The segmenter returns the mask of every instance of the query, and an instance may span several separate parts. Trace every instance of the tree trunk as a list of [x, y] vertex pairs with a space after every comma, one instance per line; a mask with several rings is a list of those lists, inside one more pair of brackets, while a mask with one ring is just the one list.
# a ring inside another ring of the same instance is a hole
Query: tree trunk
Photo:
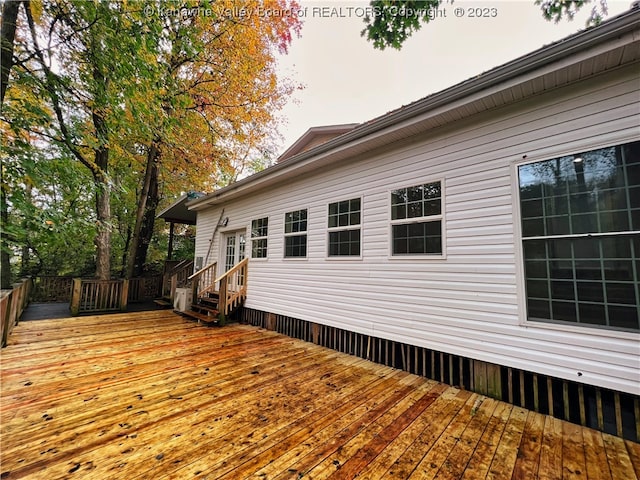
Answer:
[[[30, 267], [30, 247], [28, 237], [28, 233], [26, 237], [21, 249], [21, 271], [20, 275], [23, 277], [31, 274]], [[32, 192], [33, 187], [29, 182], [25, 187], [25, 196], [30, 205], [33, 205]], [[22, 222], [22, 229], [24, 232], [28, 232], [28, 228], [27, 219], [25, 218]]]
[[153, 235], [157, 208], [159, 203], [158, 174], [159, 166], [157, 162], [154, 162], [148, 196], [140, 233], [138, 247], [136, 251], [136, 268], [134, 271], [134, 276], [141, 276], [145, 265], [149, 246]]
[[140, 234], [147, 205], [153, 172], [157, 167], [157, 163], [160, 152], [157, 146], [156, 140], [154, 140], [151, 145], [148, 152], [147, 157], [145, 172], [142, 189], [138, 200], [138, 204], [136, 213], [135, 226], [130, 246], [129, 253], [126, 278], [133, 278], [134, 274], [142, 270], [143, 265], [137, 265], [138, 250], [140, 242]]
[[4, 1], [2, 6], [1, 39], [0, 70], [0, 103], [3, 103], [7, 87], [10, 71], [13, 65], [13, 55], [15, 39], [16, 23], [19, 8], [21, 1]]
[[102, 96], [107, 94], [109, 80], [95, 64], [93, 70], [93, 76], [98, 94], [96, 96], [102, 100], [92, 107], [92, 120], [99, 146], [94, 150], [94, 166], [92, 170], [96, 189], [96, 202], [97, 230], [94, 242], [96, 246], [96, 279], [107, 280], [111, 278], [111, 217], [110, 198], [111, 184], [108, 177], [109, 155], [109, 128], [105, 119]]
[[127, 225], [126, 232], [126, 236], [122, 255], [120, 277], [123, 278], [126, 276], [127, 260], [128, 253], [132, 235], [132, 230], [130, 225]]
[[[15, 38], [16, 23], [20, 2], [6, 1], [2, 5], [2, 16], [0, 32], [0, 105], [3, 104], [12, 63]], [[2, 227], [0, 234], [0, 288], [5, 289], [10, 289], [12, 284], [11, 269], [9, 247], [5, 231], [8, 225], [9, 219], [6, 192], [6, 186], [2, 181], [0, 196], [0, 215]]]
[[1, 260], [0, 269], [1, 278], [0, 283], [0, 288], [5, 289], [10, 289], [12, 284], [11, 268], [10, 261], [9, 246], [6, 232], [6, 228], [9, 218], [7, 205], [6, 190], [5, 185], [2, 185], [0, 189], [0, 215], [2, 226], [0, 233], [1, 244], [0, 249]]
[[99, 170], [94, 173], [94, 180], [96, 188], [96, 202], [97, 230], [94, 242], [97, 248], [96, 255], [96, 278], [103, 280], [108, 280], [111, 275], [110, 263], [111, 247], [111, 221], [110, 198], [110, 188], [108, 180], [106, 177], [106, 167], [108, 160], [108, 149], [101, 147], [95, 152], [96, 162], [97, 165], [105, 165], [105, 170]]

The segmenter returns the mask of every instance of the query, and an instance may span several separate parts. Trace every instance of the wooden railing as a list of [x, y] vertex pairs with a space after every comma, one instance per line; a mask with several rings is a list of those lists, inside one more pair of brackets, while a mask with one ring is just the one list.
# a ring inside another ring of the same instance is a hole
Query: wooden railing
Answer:
[[170, 295], [171, 279], [171, 275], [175, 268], [179, 266], [182, 263], [189, 260], [184, 260], [180, 261], [176, 260], [165, 260], [164, 265], [163, 273], [161, 297], [167, 297]]
[[218, 309], [220, 313], [220, 319], [223, 323], [228, 314], [239, 305], [246, 298], [248, 273], [249, 258], [245, 258], [221, 276], [215, 280], [214, 285], [219, 282], [219, 302]]
[[72, 295], [70, 305], [71, 315], [78, 315], [79, 313], [96, 312], [103, 312], [119, 310], [126, 310], [128, 299], [129, 280], [95, 280], [79, 279], [77, 278], [73, 280]]
[[180, 264], [178, 267], [174, 268], [170, 278], [170, 297], [172, 301], [175, 297], [176, 288], [186, 288], [189, 284], [189, 278], [193, 271], [194, 261], [185, 261], [184, 264]]
[[248, 268], [249, 259], [247, 258], [237, 264], [218, 278], [216, 278], [216, 273], [217, 265], [215, 262], [195, 273], [187, 278], [192, 282], [193, 296], [194, 301], [207, 296], [207, 294], [217, 292], [219, 296], [218, 302], [219, 320], [222, 325], [231, 311], [241, 304], [246, 297]]
[[216, 280], [217, 262], [210, 264], [187, 278], [187, 280], [191, 281], [194, 301], [205, 296], [205, 294], [215, 291]]
[[175, 297], [175, 289], [178, 288], [187, 286], [188, 282], [188, 278], [192, 271], [194, 263], [193, 260], [183, 260], [167, 268], [163, 276], [162, 285], [162, 297], [166, 297], [173, 300]]
[[9, 335], [19, 320], [28, 303], [30, 292], [32, 287], [32, 283], [31, 279], [22, 279], [19, 284], [14, 284], [12, 290], [2, 290], [0, 293], [0, 324], [1, 346], [5, 347], [7, 343]]
[[150, 300], [155, 298], [158, 296], [162, 279], [158, 274], [157, 276], [130, 278], [129, 280], [128, 297], [128, 303], [142, 302], [146, 300]]
[[73, 281], [73, 277], [69, 276], [37, 276], [33, 278], [33, 288], [30, 297], [30, 301], [35, 302], [69, 302], [71, 295]]

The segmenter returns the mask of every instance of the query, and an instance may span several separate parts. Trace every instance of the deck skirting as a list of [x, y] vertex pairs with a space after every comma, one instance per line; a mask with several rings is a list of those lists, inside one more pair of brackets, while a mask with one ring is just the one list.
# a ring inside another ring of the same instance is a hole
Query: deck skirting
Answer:
[[266, 329], [388, 366], [510, 403], [521, 407], [630, 440], [640, 442], [640, 396], [634, 395], [491, 363], [358, 333], [347, 330], [263, 311], [244, 307], [236, 314], [241, 322]]

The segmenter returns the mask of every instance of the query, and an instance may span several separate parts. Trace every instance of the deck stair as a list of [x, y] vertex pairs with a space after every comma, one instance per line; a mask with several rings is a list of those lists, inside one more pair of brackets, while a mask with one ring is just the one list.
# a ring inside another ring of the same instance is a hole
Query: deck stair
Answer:
[[181, 313], [185, 315], [208, 324], [224, 325], [229, 316], [243, 304], [247, 294], [248, 266], [249, 259], [244, 259], [219, 277], [216, 277], [216, 263], [208, 265], [188, 278], [191, 282], [193, 294], [191, 308]]
[[193, 270], [194, 260], [183, 260], [179, 262], [173, 262], [169, 265], [165, 265], [165, 273], [163, 274], [162, 289], [162, 296], [153, 300], [157, 305], [165, 308], [169, 308], [173, 307], [175, 296], [176, 288], [182, 288], [190, 286], [189, 276]]
[[191, 304], [191, 308], [183, 313], [186, 315], [208, 324], [219, 324], [219, 294], [216, 292], [210, 292], [208, 295], [199, 299], [195, 302]]

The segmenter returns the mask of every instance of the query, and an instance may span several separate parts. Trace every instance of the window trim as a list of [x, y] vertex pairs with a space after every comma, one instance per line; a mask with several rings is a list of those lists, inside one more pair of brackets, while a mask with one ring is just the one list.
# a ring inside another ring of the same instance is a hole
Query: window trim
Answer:
[[528, 314], [524, 260], [522, 222], [520, 207], [519, 166], [541, 162], [586, 151], [597, 150], [640, 140], [640, 138], [617, 138], [601, 143], [588, 143], [579, 147], [570, 149], [565, 146], [549, 153], [539, 154], [525, 154], [511, 162], [511, 170], [510, 181], [511, 185], [513, 228], [515, 268], [516, 276], [516, 300], [518, 315], [518, 325], [522, 328], [534, 329], [540, 331], [551, 331], [596, 337], [605, 337], [613, 339], [628, 340], [630, 335], [640, 340], [640, 332], [635, 332], [631, 330], [618, 330], [596, 325], [573, 325], [568, 322], [557, 322], [550, 321], [546, 322], [529, 320]]
[[[388, 211], [387, 215], [388, 223], [388, 233], [387, 237], [389, 242], [388, 249], [388, 259], [395, 261], [411, 261], [420, 260], [441, 261], [447, 259], [446, 224], [446, 177], [426, 177], [395, 185], [387, 190], [386, 197]], [[437, 182], [441, 184], [441, 210], [439, 215], [433, 215], [425, 217], [419, 217], [407, 219], [401, 219], [393, 220], [393, 208], [391, 200], [392, 193], [397, 190]], [[442, 253], [430, 255], [424, 254], [393, 254], [393, 226], [401, 224], [421, 223], [441, 220], [441, 233]]]
[[[364, 241], [363, 232], [364, 197], [361, 195], [328, 202], [325, 209], [326, 215], [326, 232], [325, 259], [331, 261], [352, 261], [356, 260], [358, 261], [363, 259], [363, 245]], [[331, 204], [338, 203], [345, 201], [357, 200], [358, 198], [360, 201], [360, 223], [356, 225], [351, 225], [340, 227], [329, 227], [329, 208]], [[329, 255], [330, 243], [330, 233], [342, 231], [348, 231], [355, 230], [359, 230], [360, 251], [359, 255]]]
[[[265, 217], [253, 218], [251, 219], [247, 228], [247, 230], [249, 233], [249, 239], [251, 242], [251, 247], [249, 250], [249, 257], [253, 261], [267, 261], [269, 258], [269, 225], [271, 222], [270, 216], [263, 216]], [[267, 218], [267, 235], [259, 237], [252, 237], [253, 231], [252, 225], [254, 220], [261, 220]], [[253, 240], [267, 240], [267, 251], [265, 257], [253, 257]]]
[[[310, 209], [307, 205], [306, 207], [298, 208], [291, 210], [284, 211], [282, 215], [282, 233], [283, 231], [282, 256], [283, 260], [288, 261], [304, 261], [309, 259], [309, 231], [310, 213]], [[287, 233], [285, 232], [286, 226], [286, 216], [288, 213], [292, 213], [303, 210], [307, 210], [307, 229], [303, 232], [295, 232]], [[300, 236], [302, 235], [306, 235], [306, 256], [286, 256], [286, 238], [296, 236]]]

